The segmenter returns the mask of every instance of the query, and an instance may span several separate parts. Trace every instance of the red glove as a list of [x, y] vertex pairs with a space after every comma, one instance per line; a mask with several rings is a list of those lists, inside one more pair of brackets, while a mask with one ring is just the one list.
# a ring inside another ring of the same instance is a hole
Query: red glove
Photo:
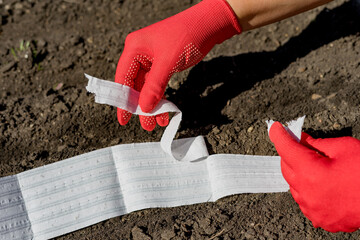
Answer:
[[360, 228], [360, 141], [351, 137], [346, 137], [322, 139], [314, 139], [306, 133], [302, 134], [300, 143], [293, 139], [279, 122], [275, 122], [270, 129], [270, 139], [274, 144], [281, 158], [281, 164], [282, 174], [290, 186], [290, 190], [295, 200], [299, 205], [304, 215], [310, 219], [315, 227], [321, 227], [326, 230], [332, 232], [344, 231], [345, 232], [351, 232]]
[[[134, 88], [140, 92], [139, 105], [144, 112], [151, 112], [162, 98], [167, 84], [171, 77], [175, 72], [179, 72], [196, 64], [212, 49], [214, 45], [220, 43], [236, 34], [240, 34], [241, 30], [237, 18], [229, 4], [224, 0], [203, 0], [202, 2], [176, 15], [142, 29], [138, 30], [128, 35], [125, 41], [125, 47], [118, 64], [114, 81]], [[168, 114], [166, 113], [155, 117], [150, 117], [140, 116], [140, 121], [143, 128], [149, 131], [153, 130], [157, 123], [161, 126], [167, 126], [169, 119]], [[125, 125], [129, 121], [131, 114], [124, 110], [118, 109], [118, 120], [121, 125]]]

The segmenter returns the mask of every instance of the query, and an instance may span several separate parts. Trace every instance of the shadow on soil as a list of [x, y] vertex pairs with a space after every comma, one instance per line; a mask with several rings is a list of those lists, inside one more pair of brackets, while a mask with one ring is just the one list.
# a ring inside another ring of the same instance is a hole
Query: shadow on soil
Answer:
[[325, 131], [310, 129], [305, 129], [304, 131], [314, 138], [332, 138], [348, 136], [352, 136], [353, 134], [352, 128], [350, 127], [345, 127], [347, 128], [339, 129], [340, 130]]
[[197, 119], [197, 122], [190, 122], [188, 118], [183, 119], [182, 125], [182, 129], [199, 129], [199, 134], [206, 134], [211, 126], [215, 125], [219, 126], [230, 122], [227, 117], [221, 114], [221, 110], [226, 106], [228, 100], [253, 87], [256, 83], [273, 77], [285, 69], [298, 58], [304, 57], [312, 51], [335, 40], [351, 35], [356, 34], [360, 32], [360, 22], [359, 15], [351, 2], [348, 2], [332, 10], [324, 9], [312, 23], [299, 35], [290, 39], [288, 42], [272, 52], [257, 52], [242, 54], [231, 57], [222, 57], [216, 58], [207, 62], [201, 62], [190, 71], [188, 78], [180, 88], [174, 95], [170, 94], [170, 100], [178, 103], [179, 108], [184, 110], [184, 116], [191, 116], [191, 119]]

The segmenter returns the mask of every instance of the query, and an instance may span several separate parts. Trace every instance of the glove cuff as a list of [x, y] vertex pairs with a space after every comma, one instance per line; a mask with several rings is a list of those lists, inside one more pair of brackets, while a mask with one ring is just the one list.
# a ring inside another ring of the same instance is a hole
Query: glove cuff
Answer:
[[226, 0], [203, 0], [202, 2], [183, 12], [184, 22], [189, 30], [188, 32], [194, 35], [192, 37], [194, 42], [203, 54], [207, 54], [215, 44], [219, 44], [237, 34], [241, 34], [241, 27], [238, 21], [237, 17], [232, 8]]

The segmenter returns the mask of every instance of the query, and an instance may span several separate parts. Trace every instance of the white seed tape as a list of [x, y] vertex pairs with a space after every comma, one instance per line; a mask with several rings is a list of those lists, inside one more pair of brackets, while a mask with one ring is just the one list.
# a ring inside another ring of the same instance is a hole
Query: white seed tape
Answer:
[[146, 113], [142, 111], [138, 104], [139, 92], [127, 86], [108, 81], [101, 80], [86, 74], [85, 75], [89, 80], [86, 89], [90, 92], [95, 94], [95, 102], [115, 106], [128, 111], [134, 114], [150, 116], [157, 115], [162, 113], [171, 112], [175, 113], [164, 132], [160, 142], [162, 149], [174, 159], [184, 161], [193, 161], [209, 156], [203, 137], [201, 136], [184, 139], [173, 142], [173, 140], [180, 124], [182, 117], [181, 111], [172, 103], [164, 99], [160, 101], [156, 108], [150, 113]]
[[[181, 112], [170, 102], [163, 100], [160, 105], [151, 115], [169, 111], [176, 112], [165, 132], [161, 142], [124, 144], [101, 149], [37, 168], [12, 176], [0, 178], [0, 240], [17, 239], [48, 239], [74, 231], [110, 218], [126, 214], [138, 210], [155, 207], [171, 207], [213, 201], [228, 195], [243, 193], [285, 192], [289, 188], [281, 174], [279, 157], [225, 154], [209, 155], [202, 137], [172, 140], [181, 120]], [[88, 90], [95, 93], [97, 102], [119, 107], [136, 114], [143, 114], [138, 106], [138, 92], [115, 83], [87, 76], [89, 80]], [[299, 137], [304, 117], [288, 125], [291, 131]]]

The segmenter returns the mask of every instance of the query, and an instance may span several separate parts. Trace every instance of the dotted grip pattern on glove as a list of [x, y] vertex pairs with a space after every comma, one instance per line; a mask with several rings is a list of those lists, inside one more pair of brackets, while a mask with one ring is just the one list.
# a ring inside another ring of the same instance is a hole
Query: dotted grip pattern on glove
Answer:
[[[168, 82], [173, 74], [184, 70], [198, 63], [212, 49], [214, 45], [220, 43], [236, 34], [240, 33], [241, 29], [233, 10], [225, 0], [203, 0], [202, 2], [178, 14], [159, 22], [129, 34], [126, 39], [125, 43], [125, 47], [119, 61], [115, 77], [115, 82], [131, 87], [140, 92], [139, 104], [144, 112], [151, 112], [153, 109], [163, 97]], [[149, 131], [153, 130], [157, 123], [161, 126], [166, 126], [169, 121], [169, 117], [167, 113], [155, 116], [139, 116], [142, 127]], [[122, 109], [118, 109], [118, 120], [121, 125], [125, 125], [131, 117], [130, 113]]]

